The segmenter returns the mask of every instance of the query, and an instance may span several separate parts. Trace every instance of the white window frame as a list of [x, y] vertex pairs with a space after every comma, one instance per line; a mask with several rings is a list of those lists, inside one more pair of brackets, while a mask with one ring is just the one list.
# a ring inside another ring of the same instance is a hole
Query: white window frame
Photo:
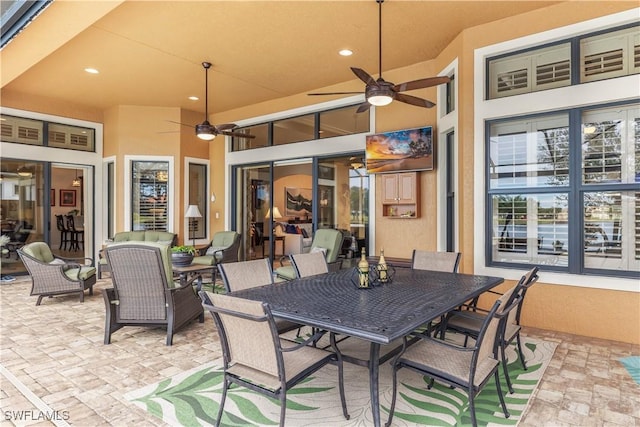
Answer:
[[178, 187], [175, 180], [174, 161], [174, 156], [151, 156], [125, 155], [124, 158], [124, 207], [124, 230], [131, 230], [132, 225], [131, 220], [131, 173], [132, 163], [136, 161], [145, 162], [168, 162], [169, 177], [168, 177], [171, 193], [167, 201], [167, 231], [174, 232], [174, 216], [175, 196], [179, 194]]

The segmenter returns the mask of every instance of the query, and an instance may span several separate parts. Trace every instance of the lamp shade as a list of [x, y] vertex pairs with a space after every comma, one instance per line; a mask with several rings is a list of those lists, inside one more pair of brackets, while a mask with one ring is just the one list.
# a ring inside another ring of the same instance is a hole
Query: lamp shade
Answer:
[[[277, 206], [274, 206], [273, 210], [273, 217], [274, 219], [278, 219], [282, 218], [282, 216]], [[271, 208], [267, 211], [267, 215], [266, 213], [265, 218], [269, 218], [272, 216], [271, 212]]]
[[185, 218], [198, 218], [202, 217], [202, 216], [197, 205], [189, 205], [187, 210], [185, 213]]

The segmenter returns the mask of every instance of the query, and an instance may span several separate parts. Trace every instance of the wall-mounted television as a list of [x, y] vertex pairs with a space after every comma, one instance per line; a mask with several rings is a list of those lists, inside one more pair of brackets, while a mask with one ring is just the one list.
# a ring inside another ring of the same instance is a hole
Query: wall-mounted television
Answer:
[[432, 126], [394, 131], [366, 136], [366, 164], [367, 172], [371, 174], [415, 170], [434, 170], [434, 156], [432, 132]]

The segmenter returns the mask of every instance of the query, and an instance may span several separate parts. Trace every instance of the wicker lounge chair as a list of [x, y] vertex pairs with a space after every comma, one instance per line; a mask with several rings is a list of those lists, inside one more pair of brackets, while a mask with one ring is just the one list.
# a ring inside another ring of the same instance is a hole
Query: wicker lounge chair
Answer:
[[389, 419], [386, 426], [390, 425], [393, 417], [397, 392], [397, 371], [404, 367], [431, 378], [428, 388], [432, 386], [434, 380], [438, 380], [451, 386], [465, 389], [469, 397], [469, 409], [473, 427], [477, 426], [474, 398], [480, 392], [493, 375], [494, 376], [501, 405], [506, 418], [510, 416], [505, 404], [498, 373], [499, 363], [495, 344], [500, 335], [501, 319], [505, 318], [518, 304], [520, 298], [512, 292], [505, 293], [493, 306], [484, 321], [474, 347], [465, 347], [438, 340], [429, 336], [422, 336], [418, 342], [408, 347], [408, 337], [403, 338], [403, 347], [401, 352], [393, 361], [393, 393]]
[[239, 259], [239, 254], [241, 239], [241, 235], [234, 231], [222, 231], [214, 234], [212, 241], [207, 247], [201, 250], [201, 255], [194, 257], [192, 264], [208, 265], [212, 266], [212, 282], [215, 283], [217, 266], [223, 263], [237, 262]]
[[280, 426], [284, 426], [286, 411], [286, 395], [289, 390], [328, 363], [337, 363], [340, 398], [344, 417], [348, 419], [344, 390], [342, 361], [336, 354], [307, 345], [316, 339], [315, 335], [300, 344], [280, 339], [270, 308], [266, 303], [224, 295], [200, 292], [205, 308], [211, 312], [216, 324], [222, 347], [224, 363], [224, 381], [222, 395], [217, 418], [215, 425], [220, 425], [229, 386], [233, 383], [280, 400]]
[[174, 332], [198, 317], [200, 322], [204, 322], [204, 312], [200, 302], [191, 285], [180, 286], [173, 283], [170, 256], [170, 246], [166, 244], [148, 242], [133, 244], [115, 244], [105, 249], [105, 255], [111, 270], [113, 288], [102, 289], [106, 308], [106, 316], [104, 344], [110, 344], [112, 333], [124, 326], [167, 326], [166, 344], [171, 346]]
[[73, 293], [79, 293], [80, 302], [84, 302], [84, 291], [89, 288], [89, 294], [93, 296], [93, 286], [96, 282], [96, 268], [85, 264], [93, 261], [89, 258], [70, 258], [54, 257], [50, 247], [44, 242], [33, 242], [22, 247], [17, 252], [28, 271], [32, 281], [31, 295], [39, 295], [36, 305], [40, 305], [43, 297]]

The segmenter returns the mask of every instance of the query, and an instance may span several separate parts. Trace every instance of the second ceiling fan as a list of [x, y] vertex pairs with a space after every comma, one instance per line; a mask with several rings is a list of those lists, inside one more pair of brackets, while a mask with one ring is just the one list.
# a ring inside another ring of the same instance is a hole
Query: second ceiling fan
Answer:
[[[360, 105], [357, 111], [359, 113], [367, 111], [372, 105], [377, 106], [384, 106], [390, 104], [394, 99], [401, 102], [426, 108], [430, 108], [436, 105], [431, 101], [406, 94], [401, 92], [431, 87], [450, 82], [450, 78], [445, 76], [431, 77], [420, 79], [399, 84], [395, 84], [384, 80], [382, 76], [382, 4], [385, 0], [375, 0], [379, 5], [379, 76], [377, 80], [365, 71], [359, 68], [351, 67], [352, 72], [361, 80], [366, 83], [364, 94], [365, 94], [366, 101]], [[360, 94], [364, 92], [333, 92], [329, 93], [309, 93], [308, 95], [314, 96], [321, 95], [335, 95]]]
[[[203, 62], [202, 65], [205, 70], [205, 120], [201, 123], [195, 125], [195, 132], [198, 138], [209, 141], [214, 139], [219, 134], [244, 138], [254, 138], [256, 136], [240, 132], [232, 132], [233, 129], [237, 128], [237, 125], [233, 123], [229, 123], [217, 125], [211, 124], [208, 120], [208, 71], [212, 64], [208, 62]], [[194, 126], [182, 123], [170, 121], [171, 122], [186, 126]]]

